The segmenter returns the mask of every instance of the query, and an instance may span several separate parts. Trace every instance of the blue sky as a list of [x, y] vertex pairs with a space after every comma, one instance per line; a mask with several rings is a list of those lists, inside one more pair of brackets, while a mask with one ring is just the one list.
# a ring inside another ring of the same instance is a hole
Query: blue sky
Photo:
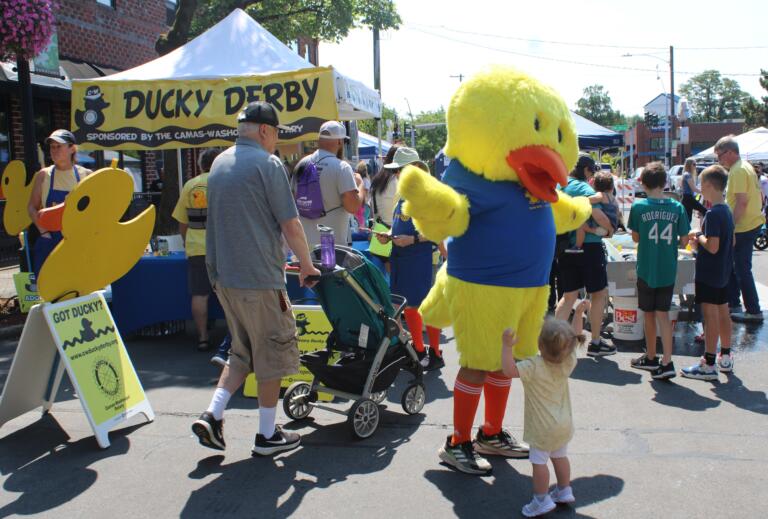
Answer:
[[[381, 39], [382, 99], [402, 114], [407, 113], [407, 99], [414, 113], [446, 106], [459, 81], [454, 75], [470, 75], [489, 64], [510, 64], [522, 69], [556, 88], [572, 109], [587, 85], [602, 84], [608, 90], [615, 108], [627, 114], [642, 113], [642, 105], [669, 88], [668, 46], [675, 45], [675, 89], [697, 72], [717, 68], [721, 73], [750, 75], [728, 75], [754, 96], [768, 95], [758, 83], [759, 67], [768, 68], [768, 2], [747, 0], [705, 3], [686, 0], [650, 0], [628, 3], [603, 0], [518, 2], [493, 0], [403, 0], [396, 3], [404, 23], [400, 30], [384, 32]], [[321, 43], [320, 65], [333, 65], [346, 74], [373, 86], [373, 48], [371, 31], [358, 29], [338, 44]]]

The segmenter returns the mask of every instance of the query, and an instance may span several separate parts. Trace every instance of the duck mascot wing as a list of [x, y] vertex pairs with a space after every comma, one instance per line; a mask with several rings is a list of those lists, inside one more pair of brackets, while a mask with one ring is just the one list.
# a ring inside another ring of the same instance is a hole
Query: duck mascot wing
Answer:
[[59, 222], [63, 238], [43, 264], [38, 281], [39, 294], [46, 301], [53, 301], [87, 294], [103, 288], [128, 272], [143, 254], [152, 232], [155, 220], [155, 208], [151, 206], [130, 221], [119, 222], [131, 202], [134, 184], [132, 177], [125, 171], [112, 168], [104, 168], [83, 179], [67, 197], [64, 203], [44, 210], [46, 220]]
[[28, 210], [28, 206], [34, 182], [27, 183], [25, 164], [19, 160], [12, 160], [5, 168], [0, 179], [0, 198], [7, 198], [3, 214], [3, 224], [8, 235], [15, 236], [19, 234], [32, 223]]
[[519, 341], [514, 354], [520, 359], [534, 355], [549, 295], [549, 275], [555, 248], [555, 234], [577, 229], [591, 215], [591, 206], [586, 198], [570, 198], [555, 187], [566, 184], [568, 171], [576, 163], [578, 148], [575, 126], [567, 106], [555, 91], [517, 70], [505, 67], [495, 67], [463, 83], [451, 100], [447, 115], [448, 137], [445, 152], [452, 160], [441, 182], [412, 166], [402, 172], [398, 185], [399, 194], [406, 200], [402, 211], [413, 218], [416, 228], [431, 241], [440, 242], [448, 237], [448, 262], [438, 274], [435, 284], [420, 308], [426, 323], [436, 327], [453, 326], [462, 367], [492, 372], [501, 370], [501, 338], [504, 328], [516, 329]]

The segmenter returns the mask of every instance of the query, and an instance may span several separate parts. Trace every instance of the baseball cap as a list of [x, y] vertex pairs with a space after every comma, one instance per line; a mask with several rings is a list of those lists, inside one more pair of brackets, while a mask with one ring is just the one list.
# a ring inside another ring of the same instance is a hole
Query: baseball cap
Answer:
[[63, 129], [56, 130], [46, 138], [46, 143], [52, 140], [57, 142], [61, 144], [68, 144], [72, 145], [77, 144], [76, 139], [73, 133], [67, 130]]
[[428, 167], [420, 158], [417, 151], [414, 149], [406, 147], [401, 147], [396, 150], [391, 163], [383, 166], [383, 168], [390, 169], [399, 169], [405, 167], [406, 165], [413, 164], [418, 165], [428, 172]]
[[599, 169], [596, 163], [592, 157], [586, 154], [579, 154], [579, 157], [574, 169], [577, 171], [582, 171], [585, 166], [589, 168], [592, 173], [597, 172]]
[[343, 124], [337, 121], [331, 120], [332, 121], [327, 121], [321, 125], [319, 132], [319, 139], [347, 139], [346, 130]]
[[237, 120], [239, 122], [250, 122], [260, 124], [265, 124], [276, 127], [283, 130], [289, 130], [290, 128], [284, 125], [279, 124], [277, 110], [269, 103], [262, 101], [255, 101], [248, 104], [239, 114]]

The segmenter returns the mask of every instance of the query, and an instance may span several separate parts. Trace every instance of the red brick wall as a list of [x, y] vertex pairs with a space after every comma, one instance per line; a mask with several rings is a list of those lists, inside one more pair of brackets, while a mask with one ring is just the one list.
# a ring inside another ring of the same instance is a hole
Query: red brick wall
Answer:
[[134, 67], [157, 57], [154, 47], [157, 37], [167, 30], [166, 22], [166, 9], [164, 0], [115, 0], [116, 9], [100, 4], [95, 0], [60, 0], [60, 6], [56, 15], [60, 55], [122, 70]]

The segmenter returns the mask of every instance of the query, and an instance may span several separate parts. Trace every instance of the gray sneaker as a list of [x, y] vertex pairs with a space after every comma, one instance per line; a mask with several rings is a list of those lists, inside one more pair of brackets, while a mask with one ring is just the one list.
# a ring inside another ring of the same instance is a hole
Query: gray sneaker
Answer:
[[731, 319], [736, 322], [749, 323], [762, 323], [764, 319], [763, 314], [761, 313], [754, 314], [745, 312], [740, 312], [731, 314]]
[[492, 474], [492, 467], [488, 461], [477, 454], [471, 441], [467, 441], [456, 445], [451, 444], [452, 437], [448, 436], [445, 444], [439, 449], [438, 454], [441, 460], [445, 463], [459, 471], [469, 474], [485, 476]]
[[519, 441], [506, 430], [502, 429], [498, 434], [486, 436], [481, 426], [478, 430], [475, 441], [475, 450], [479, 453], [486, 455], [493, 455], [502, 456], [510, 458], [525, 459], [529, 457], [529, 448], [528, 444]]

